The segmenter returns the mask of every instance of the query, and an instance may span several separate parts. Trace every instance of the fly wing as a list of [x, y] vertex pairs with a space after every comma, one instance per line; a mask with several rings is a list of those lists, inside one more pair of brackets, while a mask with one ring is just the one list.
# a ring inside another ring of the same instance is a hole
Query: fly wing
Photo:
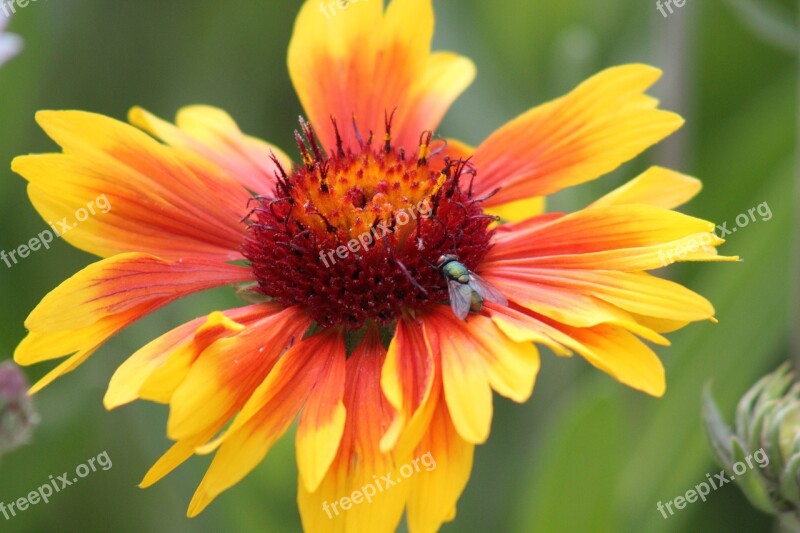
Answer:
[[470, 279], [469, 286], [484, 298], [484, 300], [507, 306], [508, 302], [504, 295], [496, 288], [484, 279], [473, 272], [470, 272]]
[[453, 312], [459, 319], [464, 320], [470, 311], [472, 290], [468, 284], [464, 284], [454, 280], [448, 280], [448, 288], [451, 308]]

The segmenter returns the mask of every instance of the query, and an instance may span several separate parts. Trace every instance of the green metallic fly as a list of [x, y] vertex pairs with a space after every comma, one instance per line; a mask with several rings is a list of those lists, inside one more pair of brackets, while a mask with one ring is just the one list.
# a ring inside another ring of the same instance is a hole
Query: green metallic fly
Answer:
[[447, 282], [451, 308], [454, 314], [460, 319], [465, 319], [470, 311], [477, 313], [482, 309], [484, 301], [494, 302], [506, 306], [508, 302], [501, 292], [478, 275], [470, 270], [453, 255], [447, 254], [440, 257], [437, 263], [438, 269]]

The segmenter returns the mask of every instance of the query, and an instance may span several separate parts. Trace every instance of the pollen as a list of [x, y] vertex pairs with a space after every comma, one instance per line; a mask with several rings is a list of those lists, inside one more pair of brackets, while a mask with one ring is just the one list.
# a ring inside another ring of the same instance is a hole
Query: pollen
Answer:
[[451, 159], [441, 154], [445, 146], [433, 147], [431, 132], [421, 132], [419, 145], [411, 151], [392, 145], [391, 116], [387, 116], [384, 138], [377, 144], [371, 131], [365, 140], [353, 120], [352, 133], [360, 150], [345, 150], [338, 125], [334, 122], [338, 144], [328, 152], [318, 142], [310, 125], [303, 118], [295, 135], [302, 162], [289, 173], [276, 163], [279, 169], [273, 196], [253, 198], [243, 250], [258, 281], [256, 291], [285, 305], [302, 305], [323, 328], [339, 324], [358, 330], [370, 319], [389, 326], [405, 311], [448, 300], [446, 285], [436, 265], [443, 254], [456, 255], [469, 269], [476, 269], [490, 248], [492, 216], [484, 214], [479, 204], [485, 199], [472, 197], [471, 186], [476, 170], [468, 161]]

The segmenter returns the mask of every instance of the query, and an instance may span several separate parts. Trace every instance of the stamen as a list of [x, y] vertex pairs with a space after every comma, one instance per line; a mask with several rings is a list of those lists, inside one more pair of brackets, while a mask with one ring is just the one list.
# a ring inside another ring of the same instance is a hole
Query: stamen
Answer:
[[420, 145], [418, 153], [418, 166], [422, 166], [426, 164], [430, 153], [430, 144], [432, 136], [432, 132], [426, 131], [421, 134], [420, 139]]

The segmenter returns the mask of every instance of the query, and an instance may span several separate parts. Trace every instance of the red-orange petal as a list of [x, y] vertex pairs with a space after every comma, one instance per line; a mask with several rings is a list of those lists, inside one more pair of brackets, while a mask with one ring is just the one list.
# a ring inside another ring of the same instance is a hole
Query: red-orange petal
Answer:
[[180, 440], [204, 431], [206, 427], [226, 421], [249, 400], [252, 394], [264, 380], [287, 348], [299, 341], [310, 325], [311, 319], [297, 306], [282, 309], [276, 305], [269, 305], [267, 313], [234, 336], [217, 339], [202, 351], [170, 399], [170, 412], [167, 427], [167, 435], [174, 440]]
[[422, 437], [433, 413], [432, 409], [438, 399], [439, 389], [436, 385], [438, 377], [435, 362], [419, 321], [409, 315], [405, 315], [398, 321], [394, 337], [390, 344], [386, 359], [382, 369], [381, 383], [383, 392], [395, 412], [392, 422], [381, 442], [381, 450], [387, 452], [397, 447], [401, 454], [414, 448]]
[[20, 364], [26, 365], [74, 354], [36, 384], [31, 391], [38, 391], [58, 377], [74, 369], [115, 333], [155, 310], [186, 295], [219, 286], [249, 280], [252, 275], [248, 269], [223, 263], [194, 260], [168, 261], [151, 255], [131, 253], [118, 255], [92, 264], [76, 274], [48, 294], [31, 313], [25, 323], [29, 333], [16, 349], [15, 360]]
[[308, 532], [344, 533], [352, 531], [394, 532], [401, 517], [410, 485], [382, 483], [386, 476], [392, 481], [399, 479], [398, 466], [406, 460], [393, 452], [382, 453], [379, 442], [392, 421], [392, 408], [382, 393], [380, 383], [382, 366], [386, 355], [376, 328], [371, 328], [354, 352], [347, 358], [344, 403], [347, 413], [347, 419], [337, 456], [316, 492], [308, 492], [302, 482], [298, 487], [298, 499], [304, 530]]
[[12, 161], [12, 169], [29, 180], [28, 191], [32, 203], [44, 219], [57, 227], [55, 231], [76, 247], [102, 257], [128, 252], [145, 252], [167, 259], [189, 258], [223, 260], [242, 259], [239, 250], [245, 229], [242, 219], [247, 212], [248, 191], [201, 156], [161, 144], [133, 126], [97, 114], [75, 111], [43, 111], [36, 114], [38, 123], [63, 149], [65, 153], [22, 156]]
[[632, 271], [649, 270], [666, 266], [664, 259], [667, 253], [679, 249], [683, 250], [694, 241], [694, 248], [680, 256], [680, 260], [693, 261], [734, 261], [739, 258], [718, 256], [715, 247], [725, 241], [713, 235], [714, 223], [645, 204], [631, 204], [587, 208], [571, 214], [539, 217], [514, 225], [511, 229], [496, 232], [495, 246], [488, 254], [483, 266], [487, 271], [495, 266], [541, 266], [565, 268], [589, 268]]
[[[171, 414], [173, 420], [182, 415], [189, 417], [188, 421], [179, 421], [178, 440], [148, 471], [140, 486], [147, 487], [157, 482], [193, 455], [198, 447], [204, 445], [218, 433], [230, 419], [249, 399], [254, 389], [274, 366], [278, 354], [302, 334], [310, 321], [296, 308], [283, 309], [280, 305], [263, 303], [220, 313], [212, 313], [195, 333], [187, 335], [186, 325], [158, 339], [135, 354], [117, 370], [105, 400], [125, 401], [138, 395], [142, 398], [166, 403], [172, 402], [176, 390], [183, 388], [182, 396], [176, 397]], [[175, 343], [165, 352], [158, 352], [166, 343]], [[195, 365], [202, 369], [191, 374], [193, 380], [186, 380]], [[262, 342], [271, 350], [262, 352], [259, 347]], [[216, 369], [219, 375], [207, 376]], [[197, 376], [210, 378], [206, 383]], [[225, 339], [225, 344], [216, 342]]]
[[230, 178], [256, 193], [265, 195], [271, 193], [275, 182], [275, 175], [279, 170], [278, 163], [288, 173], [291, 168], [291, 160], [286, 154], [273, 145], [242, 133], [233, 119], [222, 110], [208, 106], [195, 105], [183, 108], [178, 112], [175, 126], [138, 107], [133, 108], [129, 113], [129, 121], [172, 147], [201, 156], [214, 164]]
[[174, 391], [183, 380], [194, 362], [205, 349], [217, 340], [238, 334], [249, 325], [266, 316], [276, 313], [280, 308], [273, 304], [258, 304], [222, 312], [217, 311], [206, 316], [196, 319], [170, 331], [147, 344], [131, 356], [117, 369], [110, 382], [103, 402], [107, 409], [112, 409], [141, 398], [164, 403], [168, 403]]
[[298, 16], [289, 49], [288, 62], [290, 75], [303, 107], [324, 144], [329, 147], [335, 146], [336, 138], [330, 117], [334, 116], [342, 129], [346, 145], [355, 150], [356, 144], [351, 129], [351, 117], [355, 117], [365, 138], [371, 130], [377, 136], [383, 136], [386, 115], [395, 111], [393, 123], [393, 143], [409, 151], [416, 150], [422, 130], [434, 130], [451, 103], [471, 82], [475, 74], [474, 65], [467, 59], [447, 52], [431, 53], [430, 49], [433, 32], [434, 20], [431, 0], [393, 0], [384, 11], [381, 1], [350, 2], [344, 10], [336, 5], [310, 0], [304, 3]]
[[632, 64], [607, 69], [584, 82], [566, 96], [532, 109], [499, 129], [475, 149], [474, 161], [479, 170], [476, 189], [479, 195], [501, 188], [499, 192], [485, 203], [490, 206], [552, 194], [564, 188], [594, 179], [613, 170], [678, 129], [684, 122], [679, 116], [656, 108], [656, 101], [643, 94], [662, 75], [658, 69], [644, 65]]
[[237, 483], [255, 467], [266, 455], [272, 446], [289, 428], [316, 385], [324, 381], [324, 373], [344, 363], [345, 349], [341, 331], [333, 328], [305, 339], [296, 344], [283, 355], [263, 382], [255, 391], [227, 430], [218, 438], [198, 450], [203, 453], [217, 450], [214, 458], [189, 506], [188, 516], [196, 516], [221, 493]]
[[346, 355], [343, 342], [336, 341], [334, 355], [326, 360], [304, 406], [298, 425], [295, 444], [300, 485], [306, 490], [312, 492], [319, 487], [336, 455], [345, 426], [346, 410], [343, 401], [345, 382]]

